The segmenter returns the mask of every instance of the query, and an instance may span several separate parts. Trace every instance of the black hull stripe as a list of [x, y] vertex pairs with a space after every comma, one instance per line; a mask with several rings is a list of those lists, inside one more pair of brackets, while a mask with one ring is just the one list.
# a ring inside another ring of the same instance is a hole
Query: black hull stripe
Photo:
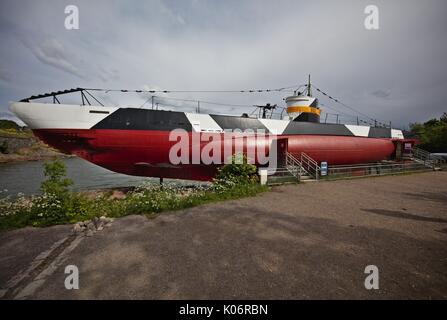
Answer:
[[347, 136], [355, 136], [352, 132], [343, 125], [335, 124], [327, 124], [304, 122], [291, 122], [286, 128], [283, 134], [288, 135], [294, 134], [319, 135], [326, 135]]
[[218, 115], [210, 115], [219, 126], [223, 129], [229, 129], [233, 130], [238, 129], [242, 130], [242, 131], [251, 129], [255, 131], [258, 130], [264, 130], [265, 133], [269, 133], [269, 131], [258, 119], [250, 118], [246, 118], [230, 116]]
[[186, 116], [183, 112], [177, 112], [154, 110], [127, 108], [120, 108], [112, 114], [108, 116], [91, 128], [94, 129], [110, 129], [133, 130], [157, 130], [162, 131], [166, 130], [168, 131], [181, 128], [187, 131], [192, 131], [192, 126]]
[[390, 138], [391, 136], [391, 129], [389, 128], [385, 128], [371, 127], [369, 131], [369, 133], [368, 137], [371, 138]]

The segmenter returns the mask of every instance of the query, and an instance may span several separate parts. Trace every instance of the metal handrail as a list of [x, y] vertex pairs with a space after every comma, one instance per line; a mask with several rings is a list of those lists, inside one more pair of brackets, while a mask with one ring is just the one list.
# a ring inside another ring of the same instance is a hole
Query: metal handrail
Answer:
[[[398, 163], [393, 163], [383, 162], [349, 165], [328, 166], [327, 176], [323, 178], [330, 180], [332, 179], [351, 178], [365, 176], [371, 176], [395, 174], [428, 170], [428, 168], [435, 170], [435, 164], [447, 163], [442, 157], [434, 155], [422, 149], [414, 149], [413, 161], [406, 161]], [[294, 175], [298, 174], [300, 178], [303, 174], [311, 176], [318, 180], [320, 177], [321, 168], [317, 162], [307, 154], [303, 152], [295, 154], [286, 152], [286, 167], [281, 170], [287, 170]]]
[[310, 174], [314, 176], [317, 181], [319, 179], [319, 175], [320, 167], [316, 161], [304, 152], [301, 152], [301, 158], [300, 156], [302, 166], [303, 166], [306, 171]]
[[302, 175], [302, 166], [300, 161], [291, 154], [287, 152], [286, 153], [286, 167], [294, 176], [298, 177]]
[[327, 179], [333, 179], [349, 177], [374, 176], [381, 175], [393, 174], [405, 172], [412, 172], [416, 171], [427, 170], [427, 166], [421, 163], [409, 162], [404, 162], [402, 163], [380, 164], [368, 166], [359, 165], [343, 166], [334, 166], [328, 168], [328, 172]]
[[447, 162], [444, 158], [433, 154], [427, 151], [420, 148], [414, 147], [412, 150], [412, 156], [416, 161], [420, 161], [424, 163], [424, 165], [429, 166], [433, 168], [437, 165], [439, 165], [444, 166]]
[[444, 160], [442, 157], [435, 155], [427, 151], [420, 148], [414, 147], [412, 151], [413, 151], [413, 156], [421, 159], [421, 160], [425, 159], [426, 160]]
[[304, 173], [310, 176], [313, 176], [317, 181], [319, 178], [320, 167], [316, 161], [307, 154], [303, 152], [300, 153], [296, 154], [290, 153], [286, 153], [290, 156], [289, 159], [291, 162], [293, 158], [293, 160], [300, 168], [300, 176]]

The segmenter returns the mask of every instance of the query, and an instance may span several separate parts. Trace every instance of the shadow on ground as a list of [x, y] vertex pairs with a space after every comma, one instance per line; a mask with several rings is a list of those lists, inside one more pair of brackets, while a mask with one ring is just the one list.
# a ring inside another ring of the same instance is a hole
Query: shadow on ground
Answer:
[[408, 197], [416, 199], [421, 200], [435, 201], [447, 204], [447, 194], [443, 192], [438, 192], [440, 193], [434, 192], [422, 192], [418, 193], [403, 193], [404, 196], [408, 196]]
[[407, 219], [419, 221], [435, 222], [442, 223], [447, 223], [446, 219], [430, 217], [420, 216], [421, 215], [412, 214], [400, 211], [393, 210], [379, 209], [362, 209], [363, 211], [380, 215], [397, 218]]

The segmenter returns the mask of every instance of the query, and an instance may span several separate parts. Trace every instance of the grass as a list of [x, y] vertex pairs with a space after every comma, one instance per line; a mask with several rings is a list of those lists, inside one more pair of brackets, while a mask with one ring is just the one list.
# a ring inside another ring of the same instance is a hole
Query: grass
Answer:
[[33, 136], [32, 132], [29, 130], [19, 130], [12, 128], [3, 128], [5, 129], [0, 128], [0, 137], [19, 138], [32, 138]]
[[29, 226], [42, 227], [60, 224], [65, 224], [88, 220], [94, 217], [106, 216], [115, 218], [133, 214], [151, 216], [163, 212], [183, 209], [209, 203], [252, 196], [268, 190], [268, 187], [255, 183], [243, 183], [223, 186], [218, 184], [208, 187], [187, 188], [168, 185], [162, 187], [158, 185], [149, 185], [141, 186], [127, 193], [123, 199], [111, 199], [111, 192], [99, 194], [92, 198], [89, 194], [82, 193], [68, 192], [62, 195], [43, 194], [39, 196], [27, 197], [21, 196], [13, 200], [6, 198], [0, 200], [0, 231], [15, 229]]

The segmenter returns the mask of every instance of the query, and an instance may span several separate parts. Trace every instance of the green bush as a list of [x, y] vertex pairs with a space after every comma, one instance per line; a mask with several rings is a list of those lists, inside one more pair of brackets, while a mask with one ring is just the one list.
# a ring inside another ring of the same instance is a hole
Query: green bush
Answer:
[[44, 163], [44, 173], [46, 180], [41, 183], [42, 196], [34, 197], [30, 208], [30, 217], [33, 226], [45, 226], [55, 224], [73, 222], [82, 217], [87, 215], [87, 210], [83, 205], [86, 201], [82, 196], [73, 194], [68, 187], [74, 183], [71, 179], [66, 178], [66, 168], [64, 163], [60, 159], [55, 161]]
[[60, 160], [53, 160], [55, 161], [44, 163], [44, 174], [47, 179], [41, 183], [41, 189], [44, 194], [51, 195], [49, 194], [59, 197], [65, 197], [69, 192], [68, 186], [73, 185], [73, 180], [66, 178], [66, 168], [64, 163]]
[[248, 160], [245, 154], [237, 154], [232, 156], [231, 163], [225, 165], [219, 168], [214, 182], [215, 188], [220, 189], [231, 188], [237, 185], [241, 185], [258, 183], [259, 179], [257, 173], [257, 166], [248, 163]]

